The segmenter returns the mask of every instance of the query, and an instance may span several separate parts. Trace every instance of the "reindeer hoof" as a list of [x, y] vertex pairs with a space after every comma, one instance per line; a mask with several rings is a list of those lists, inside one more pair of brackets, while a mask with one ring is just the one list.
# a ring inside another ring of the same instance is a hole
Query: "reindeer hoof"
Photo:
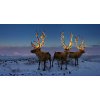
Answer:
[[67, 70], [67, 68], [64, 69]]
[[62, 71], [62, 66], [61, 69]]
[[70, 70], [69, 73], [70, 74], [71, 74]]
[[45, 71], [45, 69], [42, 70]]
[[40, 68], [37, 69], [40, 70]]

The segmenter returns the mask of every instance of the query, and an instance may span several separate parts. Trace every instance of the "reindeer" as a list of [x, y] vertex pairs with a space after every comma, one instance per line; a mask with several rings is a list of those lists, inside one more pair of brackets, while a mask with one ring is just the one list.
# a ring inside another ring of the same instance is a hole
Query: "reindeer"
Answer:
[[85, 54], [85, 47], [84, 42], [83, 40], [79, 46], [78, 43], [78, 37], [76, 37], [75, 40], [76, 46], [79, 51], [75, 52], [69, 52], [69, 58], [75, 59], [75, 66], [79, 65], [78, 64], [78, 60], [81, 56], [84, 52]]
[[[38, 58], [39, 62], [38, 70], [40, 70], [40, 64], [41, 64], [41, 62], [44, 62], [44, 68], [43, 68], [43, 71], [45, 71], [45, 68], [46, 68], [46, 61], [48, 61], [49, 60], [50, 61], [50, 68], [51, 68], [51, 56], [49, 52], [43, 52], [43, 51], [41, 51], [41, 47], [44, 45], [45, 35], [43, 32], [42, 35], [40, 37], [38, 37], [38, 33], [36, 33], [36, 38], [37, 38], [37, 41], [34, 41], [35, 43], [33, 43], [31, 42], [32, 47], [35, 49], [31, 50], [31, 53], [35, 53]], [[40, 38], [42, 41], [40, 42]], [[35, 44], [35, 43], [37, 43]], [[37, 44], [37, 45], [36, 45]]]
[[68, 47], [65, 43], [64, 38], [64, 33], [62, 31], [61, 36], [61, 42], [64, 49], [64, 52], [55, 52], [54, 55], [52, 63], [52, 67], [53, 67], [53, 63], [55, 59], [56, 60], [58, 61], [58, 65], [59, 67], [59, 60], [61, 63], [61, 69], [62, 71], [62, 66], [63, 62], [66, 62], [66, 68], [65, 69], [67, 70], [68, 57], [70, 49], [71, 49], [73, 44], [72, 40], [73, 36], [71, 32], [70, 37], [70, 41]]

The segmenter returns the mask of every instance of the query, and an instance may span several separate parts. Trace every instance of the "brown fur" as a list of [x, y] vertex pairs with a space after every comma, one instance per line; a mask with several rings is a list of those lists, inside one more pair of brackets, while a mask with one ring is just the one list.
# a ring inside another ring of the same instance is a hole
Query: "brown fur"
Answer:
[[58, 62], [58, 67], [59, 65], [59, 60], [61, 63], [61, 68], [62, 70], [62, 65], [65, 60], [66, 64], [66, 70], [67, 68], [67, 62], [68, 52], [64, 51], [65, 52], [55, 52], [54, 55], [52, 63], [52, 67], [53, 65], [54, 60], [57, 60]]
[[30, 53], [35, 53], [39, 60], [39, 64], [38, 71], [40, 68], [40, 63], [43, 62], [44, 62], [44, 69], [42, 70], [45, 70], [46, 65], [46, 61], [48, 61], [49, 59], [50, 63], [50, 69], [51, 67], [51, 56], [49, 52], [44, 52], [40, 50], [42, 49], [38, 48], [30, 51], [32, 52]]
[[85, 51], [84, 50], [80, 50], [76, 52], [69, 52], [69, 58], [75, 59], [75, 66], [78, 65], [78, 60], [81, 56], [84, 52], [85, 54]]

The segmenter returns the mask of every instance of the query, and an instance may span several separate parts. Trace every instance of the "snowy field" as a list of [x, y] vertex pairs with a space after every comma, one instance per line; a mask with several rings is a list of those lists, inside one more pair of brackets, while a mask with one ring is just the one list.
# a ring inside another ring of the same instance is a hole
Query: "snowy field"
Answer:
[[[23, 49], [19, 49], [15, 51], [14, 47], [12, 51], [9, 48], [5, 50], [3, 50], [3, 47], [0, 51], [2, 51], [0, 55], [0, 76], [99, 76], [100, 74], [100, 51], [94, 52], [95, 51], [94, 47], [92, 50], [91, 48], [87, 49], [86, 53], [83, 55], [82, 56], [79, 60], [79, 65], [77, 66], [74, 65], [74, 60], [70, 61], [68, 65], [68, 70], [65, 70], [65, 65], [63, 65], [63, 69], [61, 70], [60, 71], [60, 66], [59, 68], [56, 61], [55, 60], [54, 65], [49, 71], [49, 62], [46, 63], [47, 67], [46, 65], [46, 71], [43, 71], [43, 64], [41, 64], [41, 68], [40, 70], [36, 70], [38, 69], [38, 60], [36, 56], [28, 52], [32, 49], [31, 48], [25, 49], [25, 47], [23, 51]], [[64, 49], [48, 48], [44, 50], [47, 51], [52, 51], [50, 52], [53, 57], [54, 51], [55, 53], [55, 49], [57, 51], [61, 51]], [[10, 52], [8, 56], [7, 53], [8, 55], [7, 51], [8, 51]], [[25, 51], [24, 53], [22, 52]], [[4, 54], [6, 55], [3, 55]]]
[[49, 71], [49, 62], [47, 62], [46, 71], [43, 71], [43, 64], [41, 64], [41, 68], [40, 70], [36, 70], [38, 69], [38, 61], [36, 57], [25, 57], [17, 56], [11, 57], [7, 56], [5, 57], [1, 56], [0, 63], [0, 75], [3, 76], [35, 76], [33, 75], [38, 76], [66, 76], [64, 75], [69, 76], [75, 76], [73, 75], [82, 76], [80, 75], [84, 76], [84, 75], [86, 76], [91, 75], [89, 76], [94, 75], [92, 76], [100, 75], [100, 56], [84, 56], [80, 59], [79, 64], [79, 66], [74, 66], [74, 61], [71, 61], [68, 65], [68, 70], [65, 70], [65, 65], [63, 65], [63, 69], [61, 70], [60, 71], [60, 67], [57, 66], [57, 62], [55, 60], [54, 64], [54, 68], [53, 66]]

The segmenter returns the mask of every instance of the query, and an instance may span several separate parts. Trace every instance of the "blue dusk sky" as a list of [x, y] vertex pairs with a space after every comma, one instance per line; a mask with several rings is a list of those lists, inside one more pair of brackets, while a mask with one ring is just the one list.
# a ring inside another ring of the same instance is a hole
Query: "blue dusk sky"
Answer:
[[70, 32], [72, 32], [74, 36], [79, 36], [80, 38], [80, 40], [84, 40], [85, 41], [87, 46], [94, 45], [100, 45], [100, 25], [98, 24], [0, 24], [0, 44], [1, 48], [2, 46], [6, 47], [7, 46], [12, 47], [12, 46], [16, 47], [21, 46], [31, 46], [31, 41], [34, 41], [36, 39], [35, 34], [37, 31], [40, 36], [43, 31], [46, 35], [45, 44], [45, 46], [50, 47], [54, 47], [61, 46], [60, 37], [60, 33], [63, 32], [64, 32], [65, 36], [65, 40], [67, 45], [70, 37]]

